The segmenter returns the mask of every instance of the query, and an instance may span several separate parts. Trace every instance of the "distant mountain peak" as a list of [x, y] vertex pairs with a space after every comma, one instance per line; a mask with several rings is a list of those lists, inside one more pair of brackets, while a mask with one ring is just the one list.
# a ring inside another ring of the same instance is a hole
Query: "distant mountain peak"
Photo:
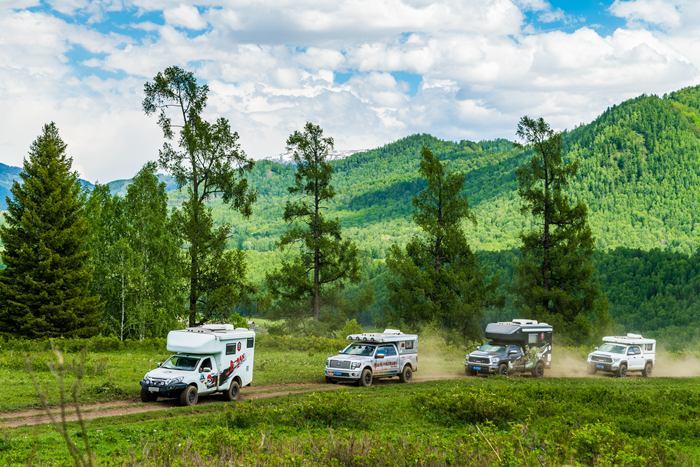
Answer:
[[[334, 150], [329, 152], [327, 160], [330, 161], [336, 160], [343, 159], [357, 153], [367, 151], [367, 149], [361, 149], [357, 150]], [[289, 164], [293, 163], [293, 153], [291, 152], [284, 153], [265, 157], [262, 159], [283, 164]]]

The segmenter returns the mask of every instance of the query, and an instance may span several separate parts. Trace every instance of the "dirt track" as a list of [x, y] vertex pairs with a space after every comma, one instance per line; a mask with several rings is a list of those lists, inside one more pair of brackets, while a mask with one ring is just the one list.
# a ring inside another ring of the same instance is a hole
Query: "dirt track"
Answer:
[[[135, 398], [131, 399], [80, 406], [80, 410], [83, 419], [90, 419], [164, 410], [169, 410], [179, 406], [177, 401], [172, 399], [162, 399], [156, 402], [146, 404]], [[332, 390], [348, 386], [341, 384], [311, 383], [307, 384], [283, 384], [242, 388], [239, 401], [252, 400], [322, 390]], [[0, 413], [0, 425], [8, 428], [29, 425], [47, 424], [51, 421], [44, 411], [39, 409], [34, 409], [25, 411], [5, 413]], [[206, 404], [224, 401], [223, 395], [201, 396], [198, 404]], [[454, 375], [419, 377], [415, 374], [414, 378], [416, 382], [459, 377]], [[77, 414], [74, 408], [66, 408], [66, 421], [72, 421], [78, 420]], [[400, 384], [398, 379], [374, 381], [374, 385]], [[51, 409], [56, 418], [60, 420], [60, 409]]]

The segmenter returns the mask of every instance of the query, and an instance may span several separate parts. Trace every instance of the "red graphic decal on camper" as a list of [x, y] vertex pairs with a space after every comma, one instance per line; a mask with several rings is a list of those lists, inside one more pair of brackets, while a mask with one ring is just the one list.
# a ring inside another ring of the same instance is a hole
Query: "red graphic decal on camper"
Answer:
[[240, 367], [247, 359], [247, 354], [244, 353], [234, 360], [231, 360], [229, 367], [224, 370], [219, 376], [219, 385], [223, 385], [232, 375], [236, 369]]

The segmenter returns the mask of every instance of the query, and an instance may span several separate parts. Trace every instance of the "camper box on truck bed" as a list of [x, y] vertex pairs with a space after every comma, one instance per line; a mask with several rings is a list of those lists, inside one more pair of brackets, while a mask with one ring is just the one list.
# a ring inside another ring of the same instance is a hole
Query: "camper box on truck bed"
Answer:
[[251, 384], [253, 375], [255, 333], [245, 328], [235, 328], [228, 324], [196, 327], [169, 332], [167, 339], [167, 350], [177, 353], [157, 368], [147, 373], [141, 383], [141, 397], [144, 402], [152, 401], [160, 397], [179, 398], [182, 405], [196, 405], [199, 394], [210, 394], [222, 392], [231, 400], [237, 400], [240, 388]]
[[542, 377], [545, 369], [551, 369], [552, 326], [529, 319], [515, 319], [511, 322], [488, 323], [484, 334], [490, 341], [468, 355], [465, 362], [465, 370], [468, 375], [475, 376], [479, 374], [497, 374], [505, 376], [512, 373], [530, 372], [535, 376]]

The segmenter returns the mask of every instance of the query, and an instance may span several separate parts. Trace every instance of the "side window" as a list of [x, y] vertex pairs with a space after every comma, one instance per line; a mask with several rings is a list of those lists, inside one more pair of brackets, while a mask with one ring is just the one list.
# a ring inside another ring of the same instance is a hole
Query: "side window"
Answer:
[[201, 372], [204, 368], [208, 368], [210, 369], [212, 368], [211, 361], [209, 358], [207, 358], [203, 360], [200, 366], [200, 370]]
[[634, 355], [635, 353], [634, 348], [630, 347], [632, 348], [628, 348], [627, 353], [627, 355]]
[[254, 346], [254, 338], [248, 338], [247, 341], [247, 348], [253, 348]]
[[528, 336], [528, 344], [532, 344], [535, 343], [535, 345], [538, 341], [538, 334], [534, 333], [529, 333]]
[[230, 343], [226, 344], [226, 355], [235, 355], [236, 353], [236, 343]]
[[646, 351], [653, 351], [653, 344], [645, 344], [644, 349]]
[[410, 350], [414, 348], [414, 341], [406, 341], [405, 344], [405, 348], [406, 350]]
[[636, 355], [640, 355], [642, 353], [640, 348], [638, 347], [634, 347], [634, 351]]
[[385, 348], [381, 348], [379, 349], [378, 349], [375, 355], [375, 357], [380, 355], [384, 355], [386, 354], [386, 350]]
[[393, 346], [389, 346], [387, 347], [386, 348], [386, 355], [389, 356], [394, 356], [398, 354]]
[[520, 352], [520, 349], [516, 346], [510, 346], [508, 347], [508, 351], [509, 355], [512, 351], [519, 352]]

